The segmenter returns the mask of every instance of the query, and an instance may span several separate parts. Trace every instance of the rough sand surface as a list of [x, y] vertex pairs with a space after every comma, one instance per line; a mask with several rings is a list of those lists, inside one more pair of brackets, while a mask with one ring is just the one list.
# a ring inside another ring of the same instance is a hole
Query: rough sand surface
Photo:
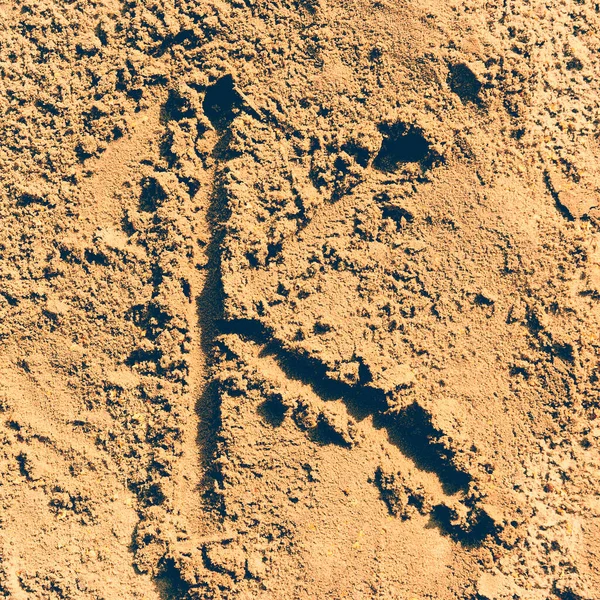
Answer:
[[0, 507], [0, 597], [20, 599], [185, 600], [213, 599], [596, 600], [600, 597], [600, 270], [599, 7], [591, 1], [394, 0], [162, 0], [0, 1]]

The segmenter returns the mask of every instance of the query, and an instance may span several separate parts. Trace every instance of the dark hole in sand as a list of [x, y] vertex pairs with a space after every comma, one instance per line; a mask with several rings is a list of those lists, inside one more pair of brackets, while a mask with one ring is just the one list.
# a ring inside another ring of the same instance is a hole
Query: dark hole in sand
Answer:
[[225, 75], [219, 79], [213, 84], [207, 88], [203, 104], [203, 109], [206, 116], [214, 127], [218, 130], [226, 129], [241, 110], [243, 102], [240, 94], [236, 91], [232, 75]]
[[381, 128], [384, 138], [381, 148], [373, 164], [375, 168], [381, 171], [388, 172], [394, 171], [403, 163], [411, 163], [426, 162], [430, 163], [430, 144], [419, 130], [403, 123], [397, 123], [393, 125]]
[[285, 418], [288, 408], [280, 399], [274, 398], [270, 398], [261, 403], [258, 408], [258, 411], [264, 421], [273, 427], [277, 427], [281, 426]]

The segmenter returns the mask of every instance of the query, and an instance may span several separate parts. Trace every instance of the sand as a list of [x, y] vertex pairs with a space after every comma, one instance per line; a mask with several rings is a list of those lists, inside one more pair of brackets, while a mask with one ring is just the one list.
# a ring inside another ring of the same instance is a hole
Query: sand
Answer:
[[169, 600], [255, 599], [504, 600], [598, 600], [600, 596], [600, 318], [599, 7], [588, 0], [561, 1], [245, 0], [15, 0], [0, 3], [0, 417], [0, 597], [20, 599]]

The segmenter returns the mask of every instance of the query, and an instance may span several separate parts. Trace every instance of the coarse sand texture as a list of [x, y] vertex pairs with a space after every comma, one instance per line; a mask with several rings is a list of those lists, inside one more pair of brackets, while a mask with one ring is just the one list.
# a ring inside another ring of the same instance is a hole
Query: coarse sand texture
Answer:
[[49, 600], [600, 600], [600, 4], [582, 0], [0, 0], [0, 599]]

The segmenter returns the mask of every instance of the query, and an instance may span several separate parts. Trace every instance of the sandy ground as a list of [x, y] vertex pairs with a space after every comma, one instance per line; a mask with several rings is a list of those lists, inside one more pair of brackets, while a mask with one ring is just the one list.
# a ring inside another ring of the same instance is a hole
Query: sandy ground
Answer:
[[599, 7], [588, 0], [426, 0], [230, 0], [13, 0], [0, 2], [0, 597], [20, 599], [170, 600], [255, 599], [504, 600], [598, 600], [600, 596], [600, 180]]

